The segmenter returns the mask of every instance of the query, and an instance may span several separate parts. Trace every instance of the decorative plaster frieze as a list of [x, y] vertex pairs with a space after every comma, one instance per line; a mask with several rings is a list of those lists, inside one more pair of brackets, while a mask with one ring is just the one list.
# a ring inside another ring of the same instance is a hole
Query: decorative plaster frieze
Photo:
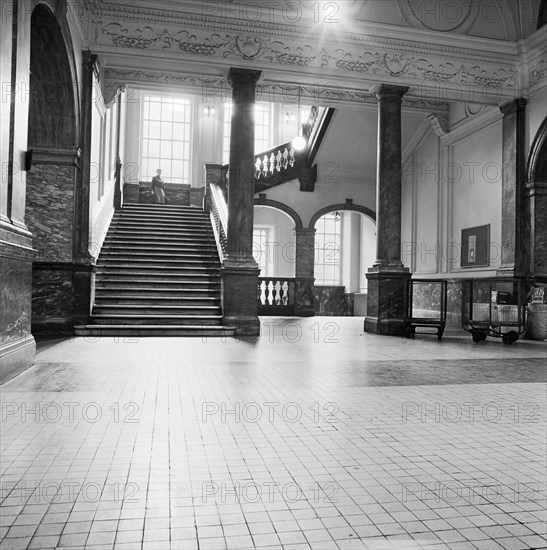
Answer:
[[120, 23], [95, 20], [95, 44], [101, 48], [122, 48], [126, 50], [147, 50], [151, 56], [155, 53], [168, 54], [194, 62], [201, 58], [210, 62], [224, 64], [228, 61], [258, 63], [265, 69], [269, 67], [279, 69], [289, 68], [306, 69], [306, 74], [314, 74], [321, 77], [329, 70], [329, 75], [352, 78], [352, 74], [366, 75], [373, 82], [399, 82], [425, 90], [439, 85], [484, 92], [485, 97], [493, 90], [499, 95], [514, 96], [519, 87], [518, 71], [515, 61], [502, 60], [477, 63], [476, 59], [458, 61], [458, 56], [452, 51], [449, 59], [441, 52], [423, 46], [419, 56], [401, 52], [401, 43], [374, 47], [362, 38], [360, 47], [351, 46], [347, 48], [331, 47], [332, 42], [326, 40], [324, 46], [317, 48], [315, 43], [294, 39], [276, 40], [264, 35], [225, 33], [211, 32], [201, 28], [178, 31], [130, 22]]
[[533, 91], [537, 88], [547, 85], [547, 62], [544, 58], [529, 68], [528, 81], [528, 85], [527, 87], [529, 92]]

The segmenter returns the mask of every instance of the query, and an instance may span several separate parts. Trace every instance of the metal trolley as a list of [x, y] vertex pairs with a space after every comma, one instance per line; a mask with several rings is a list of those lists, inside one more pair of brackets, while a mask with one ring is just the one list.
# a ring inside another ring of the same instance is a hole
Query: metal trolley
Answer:
[[406, 282], [405, 289], [405, 329], [407, 337], [414, 338], [417, 327], [431, 327], [437, 329], [437, 339], [441, 340], [445, 329], [447, 313], [447, 281], [435, 279], [412, 279]]
[[462, 328], [471, 333], [474, 342], [480, 342], [485, 340], [487, 336], [500, 337], [505, 344], [516, 342], [525, 330], [525, 320], [526, 310], [524, 286], [522, 280], [506, 279], [473, 279], [463, 280], [462, 293]]

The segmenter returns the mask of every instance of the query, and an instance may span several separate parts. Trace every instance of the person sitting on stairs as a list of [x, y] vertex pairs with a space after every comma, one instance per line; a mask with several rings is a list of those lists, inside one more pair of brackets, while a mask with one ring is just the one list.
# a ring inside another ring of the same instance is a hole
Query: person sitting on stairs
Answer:
[[165, 204], [164, 182], [161, 178], [162, 169], [157, 169], [156, 174], [152, 179], [151, 186], [151, 190], [154, 196], [155, 202], [157, 204]]

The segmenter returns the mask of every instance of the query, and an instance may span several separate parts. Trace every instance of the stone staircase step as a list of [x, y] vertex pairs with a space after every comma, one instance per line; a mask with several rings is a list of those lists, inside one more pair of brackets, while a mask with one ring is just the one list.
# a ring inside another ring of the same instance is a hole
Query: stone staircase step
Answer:
[[103, 315], [130, 315], [134, 316], [155, 315], [180, 315], [184, 316], [191, 315], [221, 315], [220, 306], [216, 305], [172, 305], [160, 304], [162, 305], [144, 303], [140, 304], [99, 304], [95, 303], [94, 314], [98, 316]]
[[177, 285], [185, 285], [195, 283], [200, 283], [204, 281], [216, 283], [220, 283], [220, 273], [215, 273], [205, 272], [195, 273], [191, 271], [183, 273], [177, 272], [163, 272], [153, 271], [153, 273], [133, 270], [130, 272], [123, 270], [113, 270], [109, 269], [103, 270], [97, 269], [97, 281], [105, 280], [124, 281], [129, 284], [141, 282], [146, 283], [156, 281], [165, 283], [170, 282]]
[[217, 250], [215, 245], [215, 247], [208, 245], [201, 247], [188, 245], [165, 245], [161, 246], [135, 245], [108, 244], [103, 246], [101, 252], [103, 254], [109, 254], [119, 252], [125, 252], [129, 253], [142, 251], [145, 254], [150, 253], [161, 254], [165, 253], [172, 254], [190, 254], [194, 255], [207, 254], [211, 254], [215, 255]]
[[80, 325], [75, 327], [75, 332], [76, 336], [89, 337], [194, 337], [198, 338], [219, 337], [231, 337], [235, 336], [235, 327], [223, 326], [201, 325], [160, 325], [156, 324], [144, 325], [96, 324], [98, 325]]
[[155, 266], [123, 264], [116, 263], [110, 264], [100, 264], [97, 268], [97, 274], [103, 275], [107, 273], [112, 269], [130, 276], [141, 275], [175, 276], [179, 275], [187, 277], [192, 277], [199, 276], [204, 277], [212, 275], [213, 268], [209, 268], [206, 266], [201, 267], [191, 266], [179, 266], [167, 267], [159, 265]]
[[102, 255], [110, 260], [115, 259], [122, 259], [126, 258], [132, 260], [136, 258], [138, 259], [155, 261], [166, 260], [180, 260], [210, 263], [219, 263], [218, 259], [211, 259], [211, 254], [207, 252], [189, 252], [188, 250], [182, 251], [173, 251], [171, 250], [162, 252], [153, 250], [140, 250], [138, 249], [128, 250], [124, 248], [120, 248], [116, 250], [109, 249], [101, 251]]
[[95, 300], [90, 324], [77, 327], [76, 334], [88, 336], [119, 336], [123, 334], [143, 336], [202, 336], [211, 335], [232, 336], [236, 328], [220, 326], [222, 315], [220, 295], [220, 263], [210, 220], [199, 208], [175, 206], [130, 205], [115, 213], [97, 263]]
[[132, 284], [137, 288], [136, 292], [146, 293], [151, 291], [164, 293], [171, 292], [180, 292], [181, 287], [184, 287], [186, 293], [190, 294], [194, 292], [201, 293], [209, 293], [213, 295], [218, 295], [220, 291], [220, 281], [202, 280], [186, 281], [183, 286], [179, 281], [150, 279], [151, 280], [135, 279], [130, 280], [121, 278], [107, 280], [101, 279], [97, 279], [98, 288], [103, 292], [115, 292], [119, 291], [128, 292], [127, 285]]
[[215, 308], [220, 308], [220, 301], [219, 297], [212, 296], [208, 297], [204, 296], [199, 296], [191, 297], [185, 296], [181, 297], [157, 296], [148, 294], [147, 298], [115, 295], [109, 294], [102, 294], [96, 294], [95, 301], [95, 305], [103, 307], [114, 306], [125, 306], [129, 307], [142, 306], [149, 306], [162, 307], [164, 303], [170, 307], [194, 307]]
[[103, 315], [94, 313], [92, 318], [93, 324], [97, 324], [102, 325], [107, 324], [122, 325], [188, 325], [211, 326], [220, 326], [222, 315], [185, 315], [151, 314], [144, 316], [140, 315], [120, 314], [113, 314]]
[[172, 243], [179, 244], [192, 243], [207, 244], [212, 245], [212, 239], [214, 238], [202, 234], [197, 236], [179, 235], [164, 235], [160, 236], [147, 234], [138, 234], [116, 235], [112, 233], [105, 238], [105, 244], [120, 242], [130, 242], [134, 244], [143, 242], [148, 243], [163, 243], [167, 244]]
[[190, 288], [183, 288], [177, 287], [173, 288], [167, 287], [153, 288], [141, 286], [139, 287], [130, 287], [113, 283], [105, 286], [102, 283], [96, 287], [96, 295], [102, 298], [111, 297], [132, 299], [136, 296], [140, 297], [144, 293], [148, 293], [147, 296], [157, 299], [175, 299], [201, 297], [213, 297], [218, 300], [218, 285], [213, 285], [209, 288], [204, 287]]
[[196, 229], [183, 229], [179, 228], [175, 229], [153, 228], [146, 228], [141, 225], [133, 228], [126, 227], [122, 228], [113, 228], [112, 235], [116, 237], [153, 236], [151, 237], [175, 237], [188, 238], [201, 237], [203, 240], [214, 237], [212, 231], [208, 231]]
[[169, 256], [163, 257], [160, 255], [141, 256], [124, 254], [106, 254], [98, 265], [111, 266], [125, 264], [129, 264], [133, 267], [143, 266], [150, 267], [158, 266], [169, 267], [175, 267], [179, 266], [183, 267], [212, 268], [219, 268], [221, 263], [217, 260], [212, 260], [209, 256], [197, 257], [193, 256], [187, 259], [186, 256]]

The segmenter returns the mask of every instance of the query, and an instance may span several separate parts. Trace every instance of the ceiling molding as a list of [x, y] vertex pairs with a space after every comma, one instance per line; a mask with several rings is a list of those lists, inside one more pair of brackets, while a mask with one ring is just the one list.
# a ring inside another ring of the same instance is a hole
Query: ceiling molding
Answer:
[[[180, 91], [195, 93], [199, 91], [204, 101], [228, 101], [231, 97], [231, 86], [226, 78], [200, 74], [177, 74], [158, 71], [133, 69], [105, 68], [102, 78], [102, 88], [106, 103], [110, 104], [118, 92], [128, 86], [153, 90], [169, 88]], [[341, 107], [353, 104], [370, 105], [372, 109], [377, 110], [377, 98], [371, 93], [329, 85], [300, 85], [292, 83], [280, 82], [264, 79], [257, 87], [257, 100], [281, 103], [296, 103], [298, 97], [315, 105], [322, 105], [334, 107]], [[424, 98], [416, 98], [404, 96], [403, 101], [403, 110], [410, 112], [435, 112], [439, 114], [447, 114], [449, 110], [448, 103], [435, 101]]]

